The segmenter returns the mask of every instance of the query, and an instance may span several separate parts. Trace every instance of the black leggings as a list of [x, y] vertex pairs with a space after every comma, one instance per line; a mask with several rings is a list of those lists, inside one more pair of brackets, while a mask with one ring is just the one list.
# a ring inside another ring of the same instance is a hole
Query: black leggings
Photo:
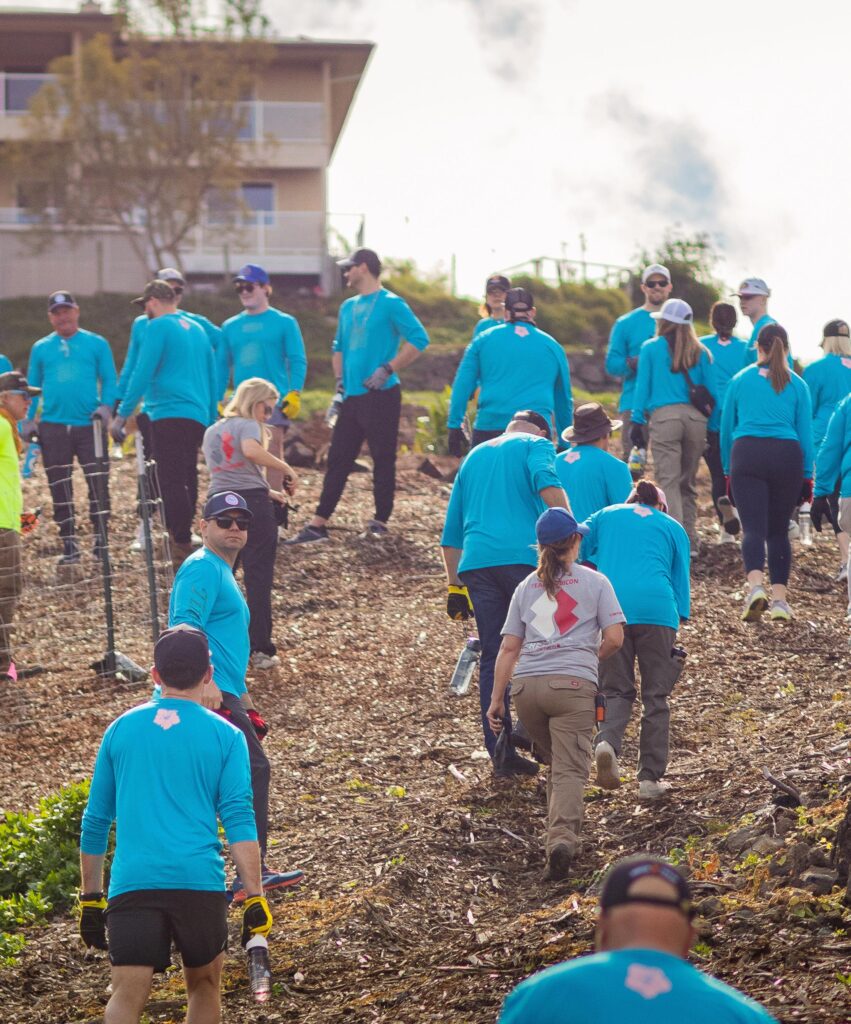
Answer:
[[764, 570], [767, 546], [768, 569], [772, 584], [787, 585], [791, 566], [791, 547], [788, 536], [788, 524], [800, 496], [803, 481], [802, 450], [797, 441], [772, 438], [742, 437], [733, 442], [731, 457], [731, 488], [743, 529], [742, 552], [745, 571]]
[[726, 494], [726, 482], [723, 470], [720, 447], [720, 434], [716, 431], [707, 431], [707, 439], [704, 454], [704, 459], [709, 470], [711, 478], [711, 494], [714, 508], [720, 522], [724, 522], [718, 507], [718, 499]]

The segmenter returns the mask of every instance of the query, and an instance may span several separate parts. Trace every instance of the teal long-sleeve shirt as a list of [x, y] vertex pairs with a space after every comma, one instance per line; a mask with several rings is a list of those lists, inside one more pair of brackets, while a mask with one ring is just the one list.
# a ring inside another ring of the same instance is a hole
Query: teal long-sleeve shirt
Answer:
[[136, 360], [118, 408], [119, 416], [130, 416], [144, 395], [146, 411], [153, 422], [167, 418], [188, 418], [207, 426], [216, 419], [217, 381], [214, 351], [206, 333], [198, 323], [178, 311], [149, 320], [138, 341]]
[[720, 419], [727, 387], [731, 379], [742, 367], [747, 344], [744, 340], [736, 337], [721, 339], [716, 333], [699, 338], [700, 342], [708, 349], [712, 357], [712, 372], [715, 383], [715, 391], [717, 403], [707, 424], [707, 429], [716, 432], [720, 430]]
[[522, 433], [509, 433], [481, 444], [474, 448], [462, 464], [454, 482], [447, 510], [441, 545], [463, 550], [458, 571], [512, 564], [535, 566], [537, 562], [535, 523], [546, 507], [539, 492], [545, 488], [561, 486], [555, 467], [555, 451], [552, 442], [543, 437]]
[[528, 321], [506, 322], [484, 331], [473, 339], [466, 349], [453, 382], [448, 421], [449, 428], [459, 427], [462, 423], [468, 401], [476, 387], [480, 388], [475, 428], [482, 430], [504, 430], [515, 412], [522, 409], [531, 409], [541, 414], [549, 422], [555, 417], [558, 437], [572, 422], [573, 405], [569, 366], [564, 350], [555, 339]]
[[[340, 309], [336, 334], [332, 346], [332, 352], [341, 354], [344, 395], [348, 397], [365, 394], [368, 390], [363, 383], [376, 369], [395, 358], [403, 340], [423, 352], [430, 342], [424, 327], [403, 298], [381, 287], [375, 293], [353, 296], [345, 301]], [[381, 390], [385, 390], [400, 384], [399, 375], [392, 373]]]
[[574, 517], [579, 523], [606, 506], [625, 502], [632, 489], [632, 478], [626, 463], [604, 450], [591, 445], [575, 445], [556, 457], [556, 467], [559, 478], [567, 494]]
[[5, 354], [0, 354], [0, 374], [14, 370], [11, 362]]
[[633, 407], [637, 374], [637, 370], [629, 366], [627, 359], [638, 358], [644, 342], [656, 335], [656, 323], [648, 310], [640, 307], [620, 317], [612, 327], [605, 359], [605, 368], [608, 375], [623, 378], [622, 391], [618, 407], [620, 411], [630, 411]]
[[298, 322], [294, 317], [275, 308], [270, 308], [261, 313], [251, 314], [244, 311], [226, 321], [222, 326], [222, 340], [217, 353], [220, 398], [224, 393], [232, 373], [234, 389], [246, 379], [257, 377], [267, 380], [275, 386], [281, 397], [293, 390], [303, 390], [307, 369], [307, 362], [302, 334]]
[[641, 504], [619, 504], [606, 507], [592, 515], [585, 523], [590, 532], [581, 542], [580, 559], [593, 563], [611, 582], [628, 624], [663, 625], [677, 630], [680, 621], [690, 617], [690, 543], [686, 531], [675, 519], [657, 509]]
[[[657, 409], [669, 405], [690, 403], [689, 390], [684, 374], [672, 370], [670, 345], [664, 336], [646, 340], [641, 348], [635, 393], [633, 397], [632, 422], [643, 424], [647, 416]], [[692, 384], [705, 386], [717, 401], [716, 387], [710, 356], [702, 351], [698, 363], [688, 371]]]
[[810, 389], [813, 411], [813, 434], [814, 446], [817, 452], [826, 433], [828, 422], [839, 402], [851, 393], [851, 357], [834, 354], [827, 354], [805, 368], [802, 375], [803, 379]]
[[82, 824], [80, 849], [90, 855], [105, 854], [111, 822], [117, 821], [116, 848], [110, 876], [109, 896], [142, 889], [178, 889], [225, 891], [225, 868], [218, 834], [217, 817], [221, 820], [229, 843], [257, 840], [247, 745], [242, 733], [220, 716], [191, 701], [178, 698], [158, 698], [124, 713], [108, 727], [99, 749]]
[[80, 329], [67, 340], [54, 332], [36, 342], [30, 356], [27, 378], [30, 385], [42, 388], [41, 421], [76, 426], [91, 426], [91, 416], [100, 404], [112, 405], [115, 399], [117, 380], [112, 352], [106, 339], [92, 332]]
[[730, 460], [733, 442], [740, 437], [777, 438], [797, 441], [802, 448], [804, 478], [812, 478], [814, 455], [812, 436], [812, 406], [808, 387], [798, 374], [792, 373], [790, 380], [781, 393], [776, 393], [771, 383], [768, 368], [754, 364], [740, 371], [729, 383], [721, 420], [720, 440], [722, 463], [725, 474], [729, 474]]
[[[757, 341], [759, 333], [767, 324], [777, 323], [777, 320], [766, 313], [754, 323], [753, 328], [744, 357], [743, 367], [756, 363], [758, 358], [757, 347]], [[790, 350], [786, 360], [791, 371], [794, 367], [794, 361]]]
[[815, 496], [831, 495], [839, 483], [841, 498], [851, 498], [851, 394], [838, 404], [829, 421], [823, 441], [819, 449], [816, 461]]

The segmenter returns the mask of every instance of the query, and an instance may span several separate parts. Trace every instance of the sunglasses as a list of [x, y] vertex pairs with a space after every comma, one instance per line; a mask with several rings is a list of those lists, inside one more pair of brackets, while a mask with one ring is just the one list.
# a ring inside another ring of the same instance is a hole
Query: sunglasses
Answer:
[[269, 417], [273, 414], [274, 410], [274, 406], [264, 403], [263, 408], [264, 416]]
[[214, 520], [217, 526], [223, 530], [229, 530], [234, 523], [239, 531], [247, 531], [250, 524], [250, 519], [240, 516], [215, 516]]
[[255, 287], [254, 283], [248, 282], [241, 282], [235, 285], [235, 289], [237, 293], [252, 293]]
[[649, 279], [646, 283], [646, 287], [651, 288], [662, 288], [667, 286], [670, 282], [664, 280], [656, 280], [650, 281]]
[[24, 397], [27, 401], [31, 401], [32, 397], [28, 392], [20, 390], [11, 390], [7, 393]]
[[755, 293], [747, 293], [745, 294], [739, 294], [736, 296], [740, 301], [746, 300], [757, 297]]

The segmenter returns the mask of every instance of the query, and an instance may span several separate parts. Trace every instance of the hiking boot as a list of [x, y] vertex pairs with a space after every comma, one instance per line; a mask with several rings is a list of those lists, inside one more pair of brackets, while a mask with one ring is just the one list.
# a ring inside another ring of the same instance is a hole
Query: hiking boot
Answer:
[[542, 875], [542, 881], [563, 881], [568, 877], [573, 857], [569, 848], [563, 844], [557, 844], [550, 852], [545, 870]]
[[537, 775], [539, 768], [539, 764], [515, 753], [509, 757], [503, 767], [494, 769], [494, 776], [500, 778], [508, 778], [520, 775], [533, 776]]
[[731, 536], [735, 536], [740, 532], [741, 526], [740, 521], [729, 497], [723, 495], [717, 499], [717, 507], [722, 519], [722, 527], [723, 531]]
[[367, 539], [382, 540], [389, 536], [389, 530], [385, 524], [377, 520], [371, 520], [368, 525], [362, 536]]
[[283, 546], [291, 546], [307, 544], [329, 542], [327, 527], [323, 526], [316, 527], [307, 525], [294, 537], [285, 541]]
[[63, 539], [63, 553], [56, 563], [60, 566], [76, 564], [80, 563], [80, 552], [76, 539], [72, 537]]
[[762, 615], [768, 607], [768, 599], [766, 591], [762, 585], [757, 585], [751, 589], [745, 601], [744, 608], [740, 619], [745, 622], [758, 622]]
[[276, 655], [270, 655], [261, 651], [255, 651], [250, 656], [250, 667], [256, 670], [269, 670], [280, 664], [280, 658]]
[[769, 619], [772, 621], [791, 621], [792, 617], [792, 613], [790, 607], [787, 602], [779, 600], [774, 600], [770, 602], [769, 611]]
[[611, 744], [606, 741], [602, 741], [596, 744], [594, 754], [597, 785], [606, 790], [614, 790], [620, 787], [621, 783], [617, 757]]
[[648, 800], [654, 800], [664, 797], [670, 791], [671, 787], [670, 783], [662, 780], [639, 780], [639, 799]]
[[[264, 867], [262, 873], [262, 883], [264, 894], [276, 889], [294, 886], [300, 883], [304, 877], [304, 872], [299, 869], [282, 873], [272, 871], [269, 867]], [[229, 890], [230, 902], [237, 904], [243, 902], [247, 896], [246, 890], [241, 880], [237, 874]]]

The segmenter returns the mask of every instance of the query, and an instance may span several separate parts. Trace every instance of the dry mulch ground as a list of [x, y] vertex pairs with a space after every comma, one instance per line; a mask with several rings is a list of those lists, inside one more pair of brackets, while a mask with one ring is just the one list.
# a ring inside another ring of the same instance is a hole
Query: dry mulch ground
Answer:
[[[688, 866], [702, 904], [695, 963], [760, 999], [782, 1022], [847, 1022], [851, 977], [851, 917], [839, 886], [821, 897], [801, 887], [798, 876], [807, 865], [829, 865], [850, 782], [846, 727], [851, 718], [849, 637], [842, 586], [831, 582], [838, 560], [832, 539], [796, 551], [791, 600], [798, 616], [792, 624], [744, 626], [738, 619], [742, 585], [738, 546], [716, 546], [705, 494], [701, 524], [710, 544], [693, 571], [693, 621], [680, 632], [689, 659], [672, 704], [671, 797], [650, 806], [636, 801], [634, 730], [623, 754], [626, 784], [612, 796], [588, 789], [584, 848], [570, 884], [541, 884], [544, 781], [495, 782], [483, 753], [476, 695], [450, 699], [447, 685], [465, 630], [447, 620], [437, 542], [449, 488], [417, 472], [414, 457], [402, 459], [392, 538], [380, 544], [357, 536], [371, 512], [369, 475], [353, 475], [327, 546], [279, 551], [274, 602], [282, 666], [249, 679], [256, 703], [273, 728], [265, 744], [273, 764], [271, 863], [306, 870], [303, 886], [273, 900], [273, 998], [262, 1008], [249, 1001], [235, 913], [222, 1016], [226, 1022], [483, 1022], [495, 1020], [504, 994], [532, 970], [590, 950], [598, 875], [615, 858], [644, 848], [670, 855]], [[19, 638], [32, 644], [21, 657], [42, 659], [50, 671], [23, 684], [4, 721], [0, 807], [28, 809], [40, 796], [89, 773], [102, 731], [113, 717], [148, 695], [150, 687], [102, 683], [86, 666], [103, 653], [103, 616], [94, 564], [81, 582], [57, 588], [53, 563], [57, 547], [49, 518], [28, 543], [32, 583], [20, 613]], [[65, 1024], [101, 1019], [109, 973], [104, 958], [86, 959], [69, 918], [31, 930], [19, 966], [0, 977], [0, 1021]], [[150, 660], [150, 621], [142, 561], [125, 551], [134, 529], [132, 466], [114, 465], [118, 647], [143, 665]], [[158, 981], [148, 1012], [150, 1021], [182, 1021], [185, 1003], [178, 972]], [[763, 767], [805, 794], [806, 808], [782, 808]], [[322, 477], [303, 474], [299, 526], [314, 503]], [[50, 505], [41, 476], [28, 485], [29, 503]]]

